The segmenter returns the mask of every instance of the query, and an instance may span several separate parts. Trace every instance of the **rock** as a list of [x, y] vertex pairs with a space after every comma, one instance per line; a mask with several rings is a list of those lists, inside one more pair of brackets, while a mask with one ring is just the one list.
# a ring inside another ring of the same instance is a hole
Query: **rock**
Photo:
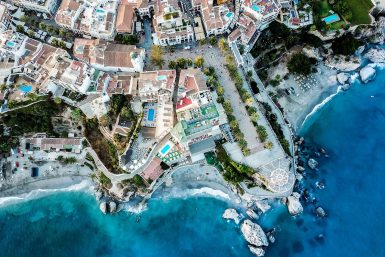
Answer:
[[322, 57], [321, 57], [318, 49], [313, 47], [307, 47], [309, 46], [305, 47], [302, 50], [303, 53], [310, 58], [313, 58], [319, 60], [319, 61], [322, 60]]
[[347, 73], [341, 72], [343, 73], [338, 73], [337, 76], [337, 80], [340, 84], [344, 84], [348, 83], [350, 77], [348, 73]]
[[317, 207], [316, 209], [316, 213], [318, 217], [325, 217], [326, 215], [326, 213], [322, 207]]
[[297, 180], [298, 181], [302, 181], [303, 179], [303, 175], [302, 175], [299, 173], [298, 172], [295, 176]]
[[256, 255], [257, 256], [262, 257], [260, 256], [264, 256], [265, 252], [262, 248], [253, 246], [252, 245], [248, 245], [250, 252]]
[[358, 48], [355, 53], [356, 55], [360, 55], [364, 52], [365, 48], [365, 45], [359, 47]]
[[308, 165], [311, 169], [315, 170], [317, 168], [318, 164], [318, 163], [315, 159], [311, 158], [308, 160]]
[[301, 166], [297, 166], [297, 170], [301, 172], [305, 170], [305, 168]]
[[266, 246], [269, 244], [266, 235], [262, 229], [258, 224], [254, 223], [250, 220], [249, 221], [248, 219], [243, 222], [241, 226], [241, 230], [246, 241], [250, 244], [257, 247]]
[[373, 79], [375, 79], [374, 78], [376, 74], [376, 70], [369, 65], [366, 66], [360, 70], [359, 74], [360, 74], [361, 79], [363, 83], [366, 83]]
[[222, 216], [224, 219], [235, 220], [233, 221], [237, 224], [239, 224], [240, 220], [240, 216], [236, 210], [231, 208], [230, 209], [226, 209]]
[[103, 197], [103, 192], [101, 190], [97, 190], [95, 193], [96, 199], [99, 200]]
[[117, 205], [114, 201], [110, 201], [112, 202], [109, 202], [109, 212], [112, 213], [113, 213], [117, 211]]
[[103, 202], [101, 202], [99, 206], [101, 211], [105, 214], [107, 213], [107, 204], [104, 200]]
[[275, 239], [274, 235], [270, 234], [268, 237], [268, 238], [270, 242], [271, 243], [275, 243]]
[[350, 56], [348, 61], [345, 56], [335, 55], [334, 56], [330, 56], [326, 59], [325, 64], [326, 65], [332, 68], [334, 68], [341, 71], [353, 71], [357, 69], [361, 66], [361, 60], [359, 57], [355, 56]]
[[256, 205], [258, 209], [259, 209], [264, 213], [270, 209], [271, 207], [268, 203], [268, 201], [264, 200], [259, 200], [261, 201], [256, 201]]
[[303, 208], [299, 200], [300, 198], [300, 194], [296, 192], [295, 192], [290, 196], [288, 198], [288, 204], [287, 202], [289, 213], [294, 216], [299, 214], [303, 212]]
[[377, 47], [376, 48], [372, 48], [368, 50], [368, 51], [364, 56], [364, 57], [369, 59], [371, 62], [376, 63], [385, 63], [385, 49], [384, 49]]
[[246, 212], [246, 213], [249, 217], [253, 219], [257, 219], [259, 218], [258, 214], [255, 213], [252, 209], [248, 208]]

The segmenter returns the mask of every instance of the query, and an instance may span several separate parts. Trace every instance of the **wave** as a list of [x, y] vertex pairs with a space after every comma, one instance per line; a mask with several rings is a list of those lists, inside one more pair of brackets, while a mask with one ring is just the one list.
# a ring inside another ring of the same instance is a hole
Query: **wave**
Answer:
[[311, 116], [312, 116], [319, 110], [335, 97], [339, 92], [343, 91], [342, 86], [338, 86], [337, 91], [333, 94], [332, 94], [326, 98], [320, 103], [315, 106], [309, 114], [307, 114], [301, 125], [302, 128], [304, 125]]
[[88, 180], [82, 180], [82, 181], [76, 184], [71, 185], [65, 188], [55, 189], [37, 189], [32, 191], [28, 193], [21, 194], [17, 196], [1, 197], [0, 200], [0, 207], [1, 207], [17, 203], [31, 200], [40, 198], [56, 193], [64, 192], [81, 191], [92, 193], [94, 188], [92, 183]]

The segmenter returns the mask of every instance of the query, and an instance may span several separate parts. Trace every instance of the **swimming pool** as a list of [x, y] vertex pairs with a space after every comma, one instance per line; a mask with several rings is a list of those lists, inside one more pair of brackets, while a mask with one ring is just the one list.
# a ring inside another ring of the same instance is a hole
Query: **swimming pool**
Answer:
[[228, 12], [226, 15], [227, 18], [229, 18], [233, 16], [233, 13], [232, 12]]
[[7, 41], [6, 44], [8, 47], [12, 47], [16, 44], [12, 41]]
[[163, 155], [164, 155], [169, 151], [171, 147], [169, 143], [168, 143], [161, 149], [160, 153]]
[[96, 9], [96, 12], [99, 13], [104, 14], [105, 11], [102, 9]]
[[155, 110], [153, 109], [149, 109], [148, 112], [147, 119], [148, 121], [152, 121], [152, 123], [155, 119]]
[[162, 80], [166, 80], [167, 79], [167, 75], [161, 75], [157, 76], [157, 78], [158, 81]]
[[28, 92], [32, 91], [32, 87], [33, 89], [32, 85], [26, 85], [22, 84], [18, 86], [18, 89], [21, 91], [25, 94], [30, 93]]
[[325, 21], [326, 24], [329, 24], [339, 21], [340, 19], [339, 15], [335, 13], [335, 14], [328, 16], [322, 19], [324, 21]]
[[296, 17], [295, 11], [294, 10], [290, 10], [290, 13], [292, 18]]
[[260, 12], [261, 10], [258, 6], [254, 4], [254, 5], [251, 6], [252, 10], [257, 11], [255, 12]]

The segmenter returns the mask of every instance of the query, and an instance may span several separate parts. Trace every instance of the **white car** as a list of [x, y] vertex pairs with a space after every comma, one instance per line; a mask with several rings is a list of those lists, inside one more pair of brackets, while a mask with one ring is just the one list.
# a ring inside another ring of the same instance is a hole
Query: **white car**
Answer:
[[184, 49], [186, 50], [188, 50], [192, 47], [188, 46], [185, 46]]

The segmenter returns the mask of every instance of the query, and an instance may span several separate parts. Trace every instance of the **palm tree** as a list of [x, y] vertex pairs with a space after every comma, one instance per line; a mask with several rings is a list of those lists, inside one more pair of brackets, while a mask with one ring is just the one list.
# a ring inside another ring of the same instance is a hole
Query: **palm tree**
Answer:
[[151, 62], [155, 65], [161, 68], [162, 68], [165, 62], [163, 58], [163, 51], [161, 47], [157, 45], [154, 45], [151, 50]]
[[228, 49], [228, 45], [225, 38], [221, 37], [218, 42], [218, 47], [221, 51], [225, 53]]
[[195, 59], [195, 65], [198, 67], [202, 68], [204, 64], [204, 60], [203, 56], [197, 56]]

